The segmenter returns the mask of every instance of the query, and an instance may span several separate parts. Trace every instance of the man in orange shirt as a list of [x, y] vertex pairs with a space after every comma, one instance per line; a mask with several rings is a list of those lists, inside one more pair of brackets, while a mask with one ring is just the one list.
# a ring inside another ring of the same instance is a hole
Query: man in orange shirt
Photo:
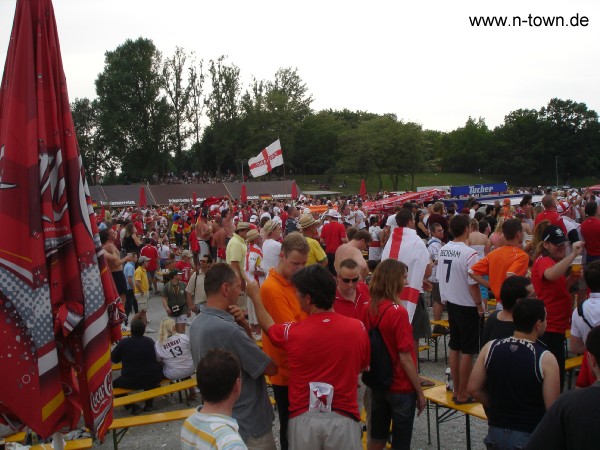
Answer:
[[[276, 267], [271, 269], [267, 278], [261, 287], [260, 294], [263, 305], [275, 323], [299, 322], [308, 316], [301, 310], [291, 278], [295, 273], [304, 268], [308, 258], [309, 246], [305, 238], [300, 233], [294, 232], [287, 235], [283, 241], [279, 258], [279, 263]], [[270, 378], [278, 411], [280, 423], [280, 438], [281, 450], [288, 450], [287, 429], [289, 414], [288, 390], [289, 368], [287, 353], [282, 349], [274, 346], [267, 335], [263, 332], [263, 349], [271, 358], [278, 368], [278, 373]]]
[[[477, 262], [469, 271], [469, 275], [476, 281], [492, 290], [497, 302], [497, 309], [501, 309], [501, 303], [500, 292], [502, 284], [507, 277], [516, 275], [519, 276], [525, 276], [529, 265], [529, 256], [523, 251], [521, 247], [523, 240], [523, 231], [521, 223], [519, 219], [507, 219], [502, 226], [502, 232], [506, 241], [505, 245], [494, 250], [485, 257]], [[489, 274], [489, 282], [482, 277]]]

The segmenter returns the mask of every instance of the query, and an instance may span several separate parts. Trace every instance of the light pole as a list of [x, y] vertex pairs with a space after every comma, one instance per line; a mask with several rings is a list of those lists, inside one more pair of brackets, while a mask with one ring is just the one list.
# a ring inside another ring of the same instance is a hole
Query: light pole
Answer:
[[555, 155], [555, 164], [556, 182], [556, 186], [557, 190], [559, 188], [558, 181], [558, 157], [559, 156]]

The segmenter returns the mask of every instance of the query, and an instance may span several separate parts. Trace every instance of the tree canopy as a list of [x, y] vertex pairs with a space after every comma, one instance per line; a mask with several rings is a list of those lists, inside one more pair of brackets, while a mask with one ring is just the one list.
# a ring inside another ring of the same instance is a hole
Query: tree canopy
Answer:
[[[409, 176], [413, 182], [415, 173], [426, 171], [505, 174], [522, 178], [528, 184], [551, 183], [557, 170], [562, 184], [574, 177], [597, 174], [600, 168], [600, 127], [597, 114], [583, 103], [555, 98], [539, 109], [519, 109], [509, 112], [501, 125], [491, 130], [483, 118], [468, 118], [463, 126], [449, 132], [426, 130], [419, 124], [397, 118], [394, 114], [375, 114], [367, 111], [331, 110], [313, 111], [313, 98], [297, 67], [281, 67], [270, 79], [256, 80], [244, 86], [240, 68], [223, 56], [204, 62], [179, 46], [171, 56], [164, 57], [151, 40], [140, 38], [126, 41], [115, 49], [106, 52], [104, 69], [95, 80], [97, 99], [78, 98], [71, 105], [80, 148], [90, 183], [155, 181], [169, 173], [240, 173], [247, 161], [276, 139], [281, 139], [287, 173], [321, 174], [356, 173], [367, 176], [389, 177], [396, 189], [400, 176]], [[276, 168], [273, 173], [279, 177], [284, 168]]]

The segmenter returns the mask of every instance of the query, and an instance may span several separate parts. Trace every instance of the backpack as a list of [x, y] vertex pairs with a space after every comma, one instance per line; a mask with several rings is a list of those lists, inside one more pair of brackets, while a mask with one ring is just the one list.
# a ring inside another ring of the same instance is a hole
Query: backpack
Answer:
[[370, 357], [370, 366], [369, 371], [363, 372], [361, 379], [365, 385], [375, 390], [382, 391], [386, 391], [391, 387], [393, 376], [393, 367], [391, 358], [386, 346], [382, 335], [379, 329], [379, 325], [385, 313], [391, 306], [389, 306], [380, 316], [376, 326], [371, 328], [368, 333], [371, 348]]
[[588, 326], [591, 330], [592, 329], [594, 328], [586, 318], [584, 315], [583, 310], [583, 306], [584, 302], [583, 302], [577, 306], [577, 310], [578, 314], [582, 319]]

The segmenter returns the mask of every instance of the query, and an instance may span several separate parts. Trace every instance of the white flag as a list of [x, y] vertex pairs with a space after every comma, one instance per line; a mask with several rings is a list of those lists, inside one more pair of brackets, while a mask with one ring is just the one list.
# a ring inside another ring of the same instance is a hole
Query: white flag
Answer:
[[269, 172], [275, 167], [283, 165], [283, 159], [281, 145], [279, 139], [261, 151], [257, 157], [251, 158], [249, 159], [248, 163], [252, 177], [258, 177], [264, 175]]

